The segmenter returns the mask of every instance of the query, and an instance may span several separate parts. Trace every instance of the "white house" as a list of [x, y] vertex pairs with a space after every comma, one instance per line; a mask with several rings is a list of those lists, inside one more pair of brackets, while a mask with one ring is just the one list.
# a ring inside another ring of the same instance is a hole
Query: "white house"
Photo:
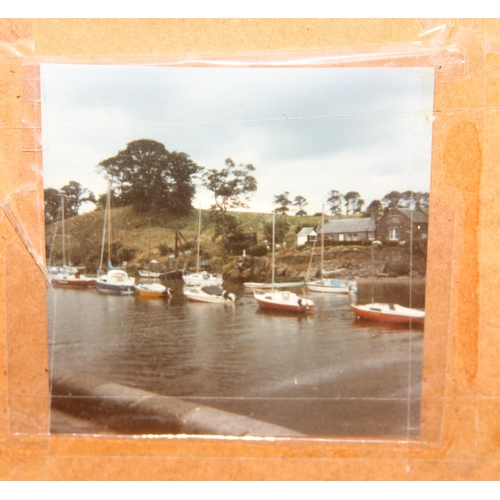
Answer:
[[314, 241], [317, 237], [317, 233], [313, 227], [304, 227], [306, 228], [301, 229], [299, 233], [297, 235], [297, 245], [303, 245], [309, 241]]

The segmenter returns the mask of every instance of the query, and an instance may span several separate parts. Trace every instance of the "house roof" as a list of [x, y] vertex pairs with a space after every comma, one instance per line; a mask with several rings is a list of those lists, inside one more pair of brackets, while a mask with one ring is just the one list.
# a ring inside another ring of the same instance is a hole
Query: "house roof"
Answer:
[[399, 211], [408, 218], [412, 220], [415, 223], [427, 223], [428, 221], [428, 215], [424, 212], [420, 210], [418, 210], [402, 209], [398, 208], [397, 210]]
[[[340, 219], [330, 220], [325, 222], [325, 234], [332, 233], [346, 233], [367, 232], [371, 232], [375, 230], [373, 219], [371, 218], [348, 218], [344, 219]], [[318, 233], [322, 232], [321, 225], [318, 229]]]
[[297, 236], [307, 236], [316, 231], [314, 229], [313, 227], [304, 227], [306, 228], [302, 228], [298, 234], [297, 232]]

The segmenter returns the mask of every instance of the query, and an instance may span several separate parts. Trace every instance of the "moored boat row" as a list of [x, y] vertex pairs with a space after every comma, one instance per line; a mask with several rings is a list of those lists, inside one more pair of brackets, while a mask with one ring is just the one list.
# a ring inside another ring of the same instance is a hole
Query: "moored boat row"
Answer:
[[[158, 270], [156, 261], [150, 261], [149, 271], [140, 270], [139, 279], [144, 278], [149, 280], [145, 283], [136, 282], [135, 278], [130, 277], [122, 267], [113, 267], [110, 260], [111, 250], [111, 233], [110, 188], [109, 186], [104, 219], [100, 265], [97, 278], [87, 277], [79, 272], [78, 268], [66, 266], [64, 240], [64, 202], [62, 198], [61, 204], [63, 237], [63, 267], [50, 269], [52, 285], [64, 288], [89, 288], [96, 287], [99, 292], [104, 294], [127, 295], [136, 294], [142, 298], [170, 298], [173, 291], [159, 282], [158, 278], [161, 274]], [[251, 289], [259, 307], [268, 310], [272, 310], [283, 313], [305, 314], [314, 312], [314, 301], [305, 294], [301, 295], [285, 289], [300, 286], [312, 292], [347, 294], [355, 295], [357, 291], [356, 280], [329, 279], [323, 276], [323, 254], [324, 244], [322, 240], [321, 273], [320, 279], [314, 280], [308, 278], [304, 281], [276, 283], [274, 278], [275, 228], [275, 212], [273, 212], [273, 227], [272, 274], [271, 283], [249, 282], [244, 284], [245, 288]], [[223, 289], [223, 275], [199, 271], [201, 213], [200, 209], [198, 225], [198, 244], [196, 272], [184, 272], [182, 277], [185, 284], [183, 294], [189, 301], [216, 304], [235, 304], [236, 298], [235, 294]], [[350, 304], [356, 318], [374, 321], [397, 323], [423, 323], [426, 312], [390, 303], [375, 303], [362, 305]], [[103, 272], [103, 262], [106, 233], [108, 246], [107, 272]]]

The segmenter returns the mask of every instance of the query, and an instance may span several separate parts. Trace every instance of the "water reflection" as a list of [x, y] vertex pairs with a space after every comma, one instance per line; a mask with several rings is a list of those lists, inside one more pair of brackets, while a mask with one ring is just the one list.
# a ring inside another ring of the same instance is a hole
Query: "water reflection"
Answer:
[[[307, 434], [333, 436], [405, 436], [418, 434], [423, 329], [355, 320], [348, 295], [314, 294], [315, 314], [299, 315], [281, 314], [259, 309], [251, 291], [235, 286], [231, 291], [237, 295], [236, 304], [210, 304], [189, 302], [182, 294], [182, 286], [174, 282], [167, 285], [175, 290], [171, 300], [146, 300], [135, 297], [103, 295], [91, 290], [54, 290], [54, 302], [49, 304], [49, 321], [54, 333], [51, 349], [55, 366], [67, 370], [86, 373], [162, 394], [181, 397], [282, 425]], [[424, 307], [424, 286], [402, 282], [376, 286], [374, 299]], [[363, 304], [371, 300], [371, 286], [359, 284], [358, 301]]]

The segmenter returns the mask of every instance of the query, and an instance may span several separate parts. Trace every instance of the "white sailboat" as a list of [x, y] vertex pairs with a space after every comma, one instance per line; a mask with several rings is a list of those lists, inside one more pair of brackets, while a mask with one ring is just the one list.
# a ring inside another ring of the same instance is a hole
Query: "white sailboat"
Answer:
[[[87, 277], [77, 268], [66, 264], [66, 241], [65, 218], [64, 197], [62, 194], [60, 207], [61, 215], [62, 249], [62, 268], [50, 267], [49, 270], [52, 285], [61, 288], [92, 288], [96, 286], [96, 278]], [[55, 239], [55, 231], [54, 233], [54, 241]]]
[[273, 232], [272, 261], [271, 267], [272, 271], [271, 290], [261, 289], [255, 289], [253, 293], [258, 304], [261, 308], [281, 312], [304, 313], [313, 311], [314, 306], [314, 302], [310, 299], [304, 296], [300, 296], [290, 291], [280, 290], [275, 289], [274, 278], [275, 237], [275, 210], [273, 210]]
[[159, 282], [159, 277], [161, 274], [158, 270], [158, 261], [154, 260], [151, 260], [151, 220], [149, 220], [148, 256], [149, 260], [149, 270], [139, 270], [139, 278], [140, 282], [135, 284], [134, 287], [136, 294], [141, 298], [168, 298], [171, 296], [172, 290]]
[[[103, 233], [101, 250], [100, 267], [98, 271], [98, 277], [96, 281], [98, 291], [102, 293], [109, 294], [128, 295], [134, 293], [134, 288], [135, 282], [134, 278], [130, 278], [126, 272], [120, 268], [114, 268], [111, 264], [111, 191], [109, 183], [108, 189], [103, 228]], [[104, 247], [105, 243], [107, 225], [108, 227], [108, 272], [104, 274], [103, 267]]]
[[210, 285], [221, 286], [223, 282], [223, 278], [222, 274], [213, 274], [206, 272], [200, 272], [200, 246], [201, 224], [201, 207], [199, 208], [198, 223], [197, 250], [196, 272], [190, 272], [186, 271], [182, 277], [185, 284], [189, 286], [208, 286]]
[[371, 304], [359, 305], [351, 304], [354, 313], [357, 318], [382, 322], [410, 324], [423, 324], [425, 317], [425, 311], [417, 309], [403, 307], [397, 304], [389, 303], [369, 303]]
[[425, 310], [405, 307], [394, 303], [374, 303], [374, 247], [381, 244], [381, 241], [372, 240], [371, 258], [372, 262], [371, 291], [371, 303], [360, 305], [356, 303], [357, 296], [353, 294], [351, 307], [357, 319], [361, 319], [389, 323], [408, 324], [411, 328], [411, 324], [424, 324], [425, 316]]
[[138, 271], [139, 277], [144, 278], [158, 278], [164, 274], [159, 271], [158, 265], [158, 261], [154, 259], [151, 260], [151, 219], [149, 219], [148, 243], [149, 266], [147, 270], [142, 269]]
[[325, 224], [324, 209], [323, 205], [322, 216], [321, 248], [321, 266], [320, 268], [321, 276], [319, 280], [312, 280], [308, 278], [306, 281], [306, 285], [309, 291], [317, 292], [343, 294], [347, 294], [351, 292], [353, 283], [351, 280], [333, 279], [324, 277], [324, 235], [325, 233], [324, 228]]
[[140, 277], [145, 278], [159, 278], [165, 274], [158, 271], [158, 261], [154, 259], [150, 261], [149, 265], [149, 269], [147, 270], [142, 269], [138, 272]]

